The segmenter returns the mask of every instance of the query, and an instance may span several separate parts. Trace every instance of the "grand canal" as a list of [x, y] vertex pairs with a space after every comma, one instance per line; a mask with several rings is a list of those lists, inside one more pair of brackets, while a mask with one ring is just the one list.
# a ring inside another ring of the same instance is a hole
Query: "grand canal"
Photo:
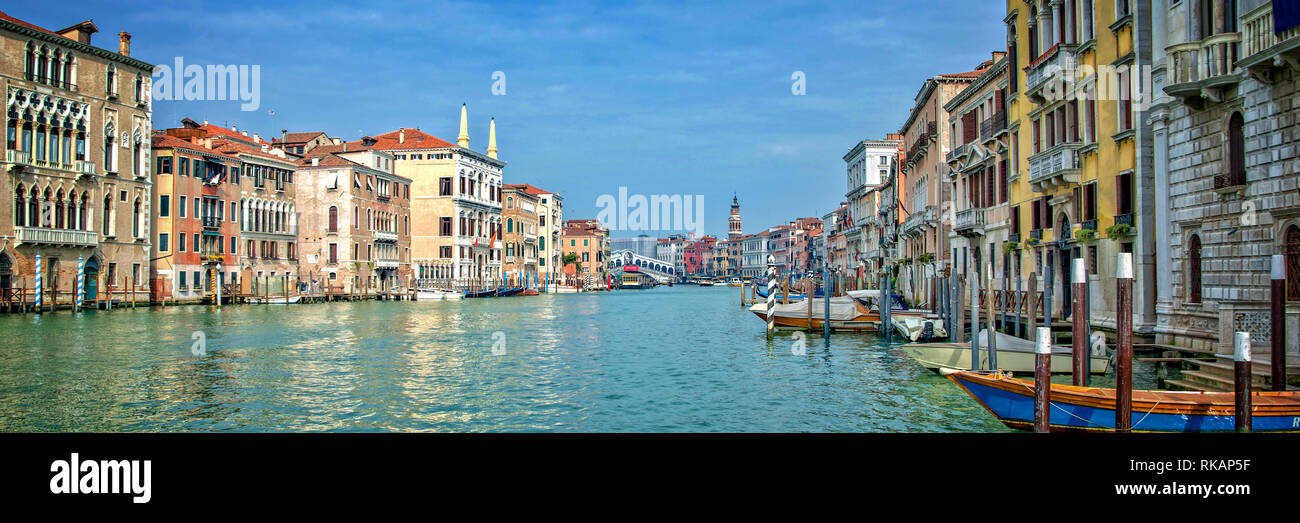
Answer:
[[[810, 336], [805, 355], [793, 355], [790, 335], [766, 341], [761, 322], [739, 307], [737, 288], [679, 286], [654, 290], [437, 302], [349, 302], [307, 305], [188, 306], [0, 316], [0, 431], [566, 431], [601, 432], [873, 431], [952, 432], [1006, 431], [953, 384], [909, 361], [899, 350], [870, 335], [833, 335], [829, 343]], [[195, 332], [206, 342], [206, 354], [194, 355]], [[1139, 367], [1137, 386], [1150, 386], [1150, 377]]]

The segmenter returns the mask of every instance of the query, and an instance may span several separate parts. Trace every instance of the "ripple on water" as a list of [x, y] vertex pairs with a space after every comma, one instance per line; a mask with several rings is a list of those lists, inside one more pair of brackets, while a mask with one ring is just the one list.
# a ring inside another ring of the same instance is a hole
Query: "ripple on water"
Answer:
[[[289, 306], [177, 307], [0, 317], [0, 431], [690, 431], [694, 432], [987, 431], [1005, 430], [949, 381], [916, 366], [898, 351], [871, 336], [836, 335], [828, 342], [810, 335], [806, 355], [793, 356], [788, 333], [767, 341], [760, 321], [735, 304], [735, 288], [678, 286], [644, 291], [434, 302], [363, 302]], [[206, 333], [207, 356], [191, 355], [192, 332]], [[494, 331], [505, 334], [506, 354], [493, 355]]]

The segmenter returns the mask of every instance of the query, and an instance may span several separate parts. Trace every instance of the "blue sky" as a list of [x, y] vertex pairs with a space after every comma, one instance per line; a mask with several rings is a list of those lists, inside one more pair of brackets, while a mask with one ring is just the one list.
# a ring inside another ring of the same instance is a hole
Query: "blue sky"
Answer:
[[[922, 2], [860, 0], [845, 2], [409, 2], [201, 2], [117, 0], [109, 7], [96, 2], [65, 1], [56, 9], [31, 3], [3, 8], [9, 15], [55, 30], [91, 17], [100, 29], [93, 44], [115, 50], [118, 31], [133, 33], [132, 56], [156, 64], [172, 64], [178, 55], [188, 64], [261, 65], [261, 108], [245, 113], [236, 101], [160, 101], [155, 104], [155, 127], [174, 127], [185, 116], [278, 136], [280, 129], [321, 131], [348, 139], [414, 126], [454, 143], [461, 102], [469, 105], [471, 149], [486, 148], [489, 116], [495, 116], [506, 183], [530, 183], [564, 195], [566, 218], [596, 217], [596, 199], [625, 185], [632, 194], [703, 194], [706, 232], [724, 235], [732, 192], [739, 193], [746, 234], [801, 216], [820, 216], [835, 208], [846, 190], [843, 156], [857, 140], [882, 137], [901, 126], [924, 77], [969, 70], [1004, 45], [1004, 2], [985, 0]], [[792, 72], [805, 73], [806, 96], [791, 95]], [[492, 95], [493, 71], [506, 73], [506, 95]]]

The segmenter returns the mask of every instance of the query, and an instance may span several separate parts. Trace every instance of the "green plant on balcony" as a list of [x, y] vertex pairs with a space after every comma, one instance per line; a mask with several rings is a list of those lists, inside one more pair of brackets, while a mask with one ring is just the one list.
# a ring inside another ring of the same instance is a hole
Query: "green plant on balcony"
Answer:
[[1107, 237], [1111, 239], [1118, 239], [1132, 237], [1135, 233], [1135, 228], [1129, 224], [1121, 223], [1116, 223], [1107, 228], [1105, 232]]
[[1081, 229], [1074, 231], [1074, 239], [1079, 243], [1085, 244], [1093, 242], [1097, 239], [1097, 231], [1094, 229], [1081, 228]]
[[898, 260], [898, 264], [903, 265], [907, 265], [911, 264], [912, 260], [911, 258], [902, 258]]
[[1041, 239], [1032, 237], [1025, 240], [1025, 244], [1028, 246], [1037, 246], [1041, 244]]
[[1009, 254], [1014, 253], [1020, 250], [1021, 246], [1020, 242], [1012, 241], [1005, 241], [1003, 245], [1004, 252]]
[[918, 263], [931, 263], [934, 259], [934, 255], [931, 253], [924, 253], [917, 257]]

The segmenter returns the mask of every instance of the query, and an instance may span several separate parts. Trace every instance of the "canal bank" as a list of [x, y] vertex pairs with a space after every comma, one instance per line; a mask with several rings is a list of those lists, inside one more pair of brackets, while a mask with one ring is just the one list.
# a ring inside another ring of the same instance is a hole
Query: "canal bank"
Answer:
[[[0, 317], [0, 431], [393, 431], [730, 432], [845, 431], [965, 432], [1006, 430], [947, 380], [914, 364], [898, 350], [869, 335], [833, 335], [829, 343], [809, 337], [805, 356], [792, 355], [790, 335], [766, 341], [762, 324], [735, 305], [735, 293], [729, 288], [681, 286], [640, 291], [433, 302], [337, 302], [308, 307], [253, 306], [217, 308], [197, 305]], [[194, 354], [200, 336], [205, 355]]]

